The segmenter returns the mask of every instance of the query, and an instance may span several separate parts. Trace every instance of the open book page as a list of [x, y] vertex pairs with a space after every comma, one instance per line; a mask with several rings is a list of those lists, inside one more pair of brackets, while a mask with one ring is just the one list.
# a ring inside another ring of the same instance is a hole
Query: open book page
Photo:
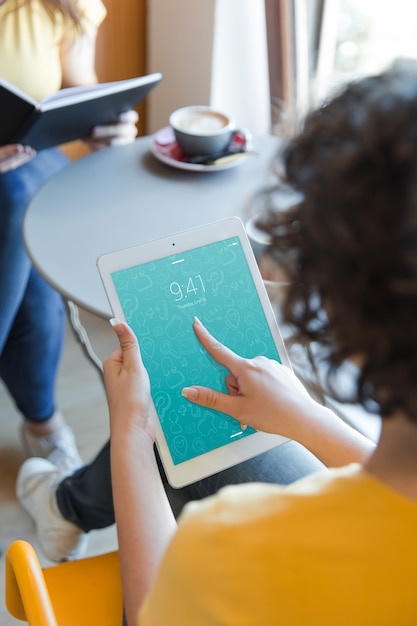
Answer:
[[61, 101], [68, 98], [72, 100], [74, 97], [78, 100], [80, 96], [85, 95], [94, 97], [99, 91], [106, 91], [109, 89], [113, 89], [116, 85], [120, 85], [120, 82], [126, 82], [124, 81], [115, 81], [113, 82], [101, 83], [64, 88], [50, 95], [43, 99], [41, 104], [44, 104], [56, 101]]
[[160, 74], [149, 75], [123, 80], [104, 83], [66, 88], [52, 94], [43, 100], [39, 107], [39, 111], [44, 111], [73, 104], [79, 102], [83, 102], [103, 97], [112, 94], [121, 93], [154, 83]]

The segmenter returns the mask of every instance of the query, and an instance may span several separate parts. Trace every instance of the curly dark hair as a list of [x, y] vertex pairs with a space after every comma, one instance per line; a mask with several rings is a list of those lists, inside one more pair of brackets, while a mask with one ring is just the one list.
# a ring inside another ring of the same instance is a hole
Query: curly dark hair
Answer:
[[307, 116], [303, 129], [286, 147], [283, 158], [286, 182], [301, 194], [301, 202], [285, 212], [269, 211], [259, 219], [259, 226], [271, 236], [271, 255], [282, 264], [284, 259], [290, 282], [283, 313], [284, 319], [295, 327], [299, 339], [317, 341], [324, 347], [331, 374], [347, 359], [358, 359], [359, 372], [353, 399], [387, 417], [397, 410], [403, 411], [410, 419], [417, 420], [417, 62], [397, 63], [384, 73], [352, 83], [330, 101]]

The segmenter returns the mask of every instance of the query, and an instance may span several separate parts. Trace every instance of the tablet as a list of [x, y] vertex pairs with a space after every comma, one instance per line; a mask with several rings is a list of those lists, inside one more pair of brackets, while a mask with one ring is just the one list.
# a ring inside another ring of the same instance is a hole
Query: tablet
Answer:
[[183, 387], [201, 385], [224, 391], [227, 371], [210, 357], [196, 338], [192, 327], [194, 316], [198, 317], [214, 337], [240, 355], [248, 358], [263, 355], [291, 366], [243, 224], [239, 218], [233, 217], [157, 240], [100, 256], [97, 264], [114, 316], [128, 323], [138, 338], [144, 364], [150, 377], [152, 400], [152, 413], [157, 435], [156, 443], [169, 483], [176, 488], [189, 484], [253, 457], [287, 441], [283, 437], [259, 432], [249, 427], [243, 430], [238, 421], [220, 412], [200, 407], [186, 400], [181, 394]]

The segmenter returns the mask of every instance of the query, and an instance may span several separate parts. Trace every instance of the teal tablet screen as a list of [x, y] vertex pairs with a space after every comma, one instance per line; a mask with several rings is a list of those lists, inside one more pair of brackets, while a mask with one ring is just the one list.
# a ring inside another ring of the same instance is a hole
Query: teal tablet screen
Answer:
[[195, 384], [207, 386], [225, 392], [225, 378], [227, 371], [210, 357], [197, 340], [192, 328], [193, 319], [196, 315], [216, 338], [241, 356], [250, 357], [261, 355], [281, 361], [269, 328], [239, 237], [232, 237], [225, 240], [112, 273], [112, 278], [127, 321], [139, 339], [143, 361], [149, 374], [153, 400], [173, 461], [175, 465], [227, 444], [236, 439], [249, 436], [255, 431], [249, 427], [243, 431], [237, 421], [227, 415], [193, 405], [181, 395], [181, 388]]

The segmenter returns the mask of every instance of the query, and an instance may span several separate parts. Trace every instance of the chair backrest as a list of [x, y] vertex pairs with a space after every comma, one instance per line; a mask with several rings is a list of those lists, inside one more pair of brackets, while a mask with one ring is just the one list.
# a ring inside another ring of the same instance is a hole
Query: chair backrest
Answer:
[[123, 603], [118, 553], [114, 552], [60, 564], [42, 569], [35, 551], [27, 541], [17, 540], [10, 545], [6, 554], [6, 606], [11, 615], [17, 619], [28, 622], [29, 626], [90, 626], [95, 623], [104, 626], [122, 626]]

